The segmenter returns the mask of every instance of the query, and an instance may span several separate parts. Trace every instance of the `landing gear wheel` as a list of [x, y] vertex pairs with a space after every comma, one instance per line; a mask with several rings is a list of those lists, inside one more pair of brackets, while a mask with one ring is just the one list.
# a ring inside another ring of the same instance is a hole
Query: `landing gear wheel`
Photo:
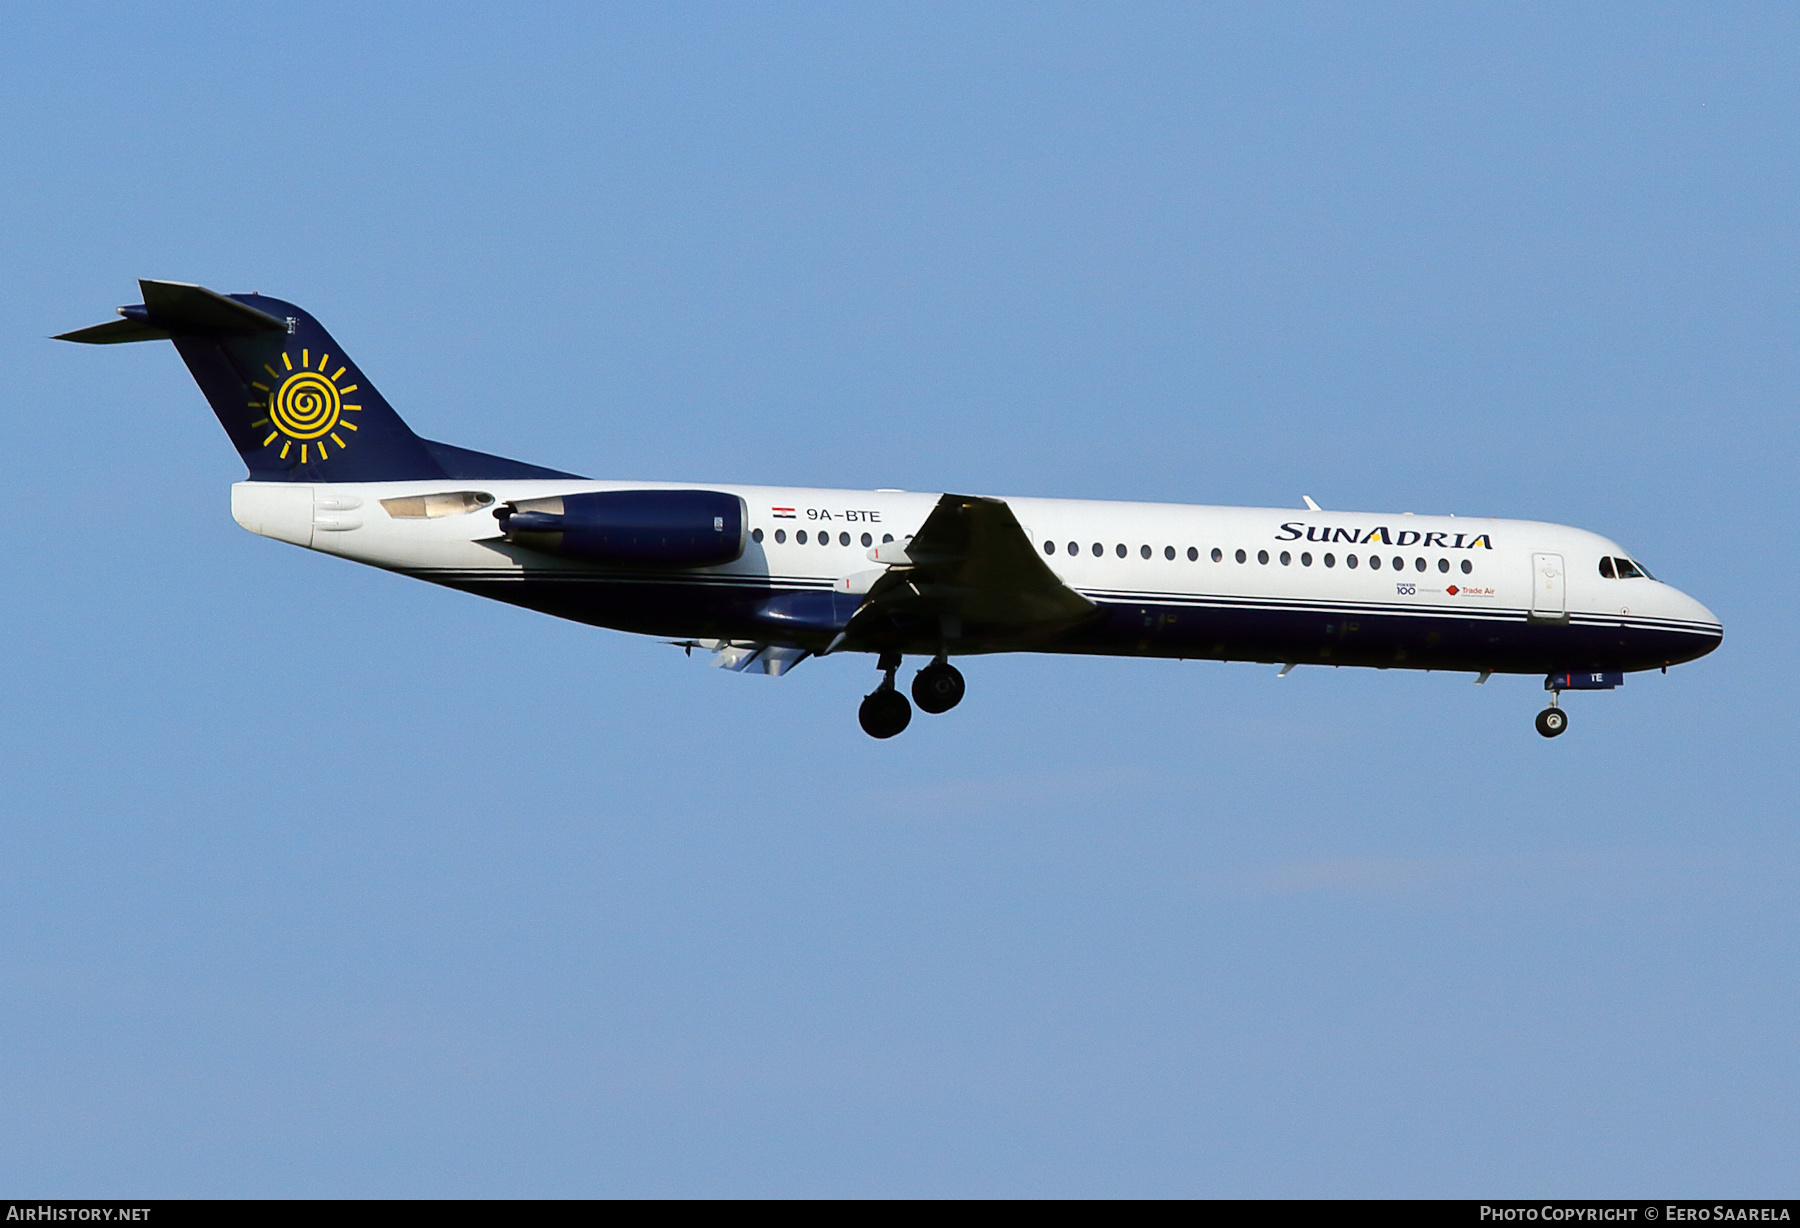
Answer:
[[886, 739], [898, 735], [909, 725], [912, 715], [911, 706], [904, 696], [889, 686], [883, 685], [864, 699], [859, 709], [859, 721], [866, 734], [878, 739]]
[[1536, 729], [1544, 738], [1553, 738], [1566, 731], [1568, 720], [1566, 713], [1558, 707], [1550, 707], [1540, 712], [1536, 718]]
[[955, 707], [965, 695], [965, 681], [959, 670], [945, 661], [937, 661], [920, 670], [916, 675], [911, 688], [914, 701], [922, 711], [931, 714], [941, 714]]

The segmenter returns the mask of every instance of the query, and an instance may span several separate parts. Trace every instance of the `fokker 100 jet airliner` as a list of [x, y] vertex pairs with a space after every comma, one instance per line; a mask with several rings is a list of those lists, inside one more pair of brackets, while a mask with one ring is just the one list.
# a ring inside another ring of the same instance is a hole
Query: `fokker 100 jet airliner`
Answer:
[[949, 657], [1012, 651], [1124, 655], [1341, 666], [1543, 674], [1550, 701], [1535, 723], [1546, 738], [1566, 729], [1561, 691], [1616, 688], [1625, 674], [1695, 660], [1721, 643], [1722, 625], [1701, 603], [1656, 579], [1622, 547], [1590, 531], [1531, 521], [1321, 511], [1308, 497], [1306, 511], [924, 493], [591, 480], [418, 437], [319, 323], [295, 305], [254, 294], [221, 295], [191, 284], [140, 281], [143, 303], [119, 308], [120, 319], [61, 335], [60, 339], [97, 344], [171, 340], [250, 471], [232, 490], [232, 516], [251, 532], [584, 623], [665, 638], [711, 651], [721, 667], [780, 675], [809, 655], [875, 653], [882, 681], [860, 706], [861, 727], [877, 739], [901, 733], [912, 712], [895, 679], [905, 653], [928, 659], [910, 683], [914, 702], [928, 713], [945, 713], [963, 698], [964, 679]]

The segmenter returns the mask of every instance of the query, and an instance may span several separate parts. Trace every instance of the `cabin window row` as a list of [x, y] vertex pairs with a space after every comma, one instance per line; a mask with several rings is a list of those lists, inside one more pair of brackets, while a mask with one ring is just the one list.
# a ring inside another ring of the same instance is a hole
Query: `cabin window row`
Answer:
[[[1608, 577], [1630, 578], [1649, 574], [1625, 559], [1601, 559], [1601, 575]], [[822, 530], [812, 533], [800, 528], [793, 535], [794, 544], [805, 545], [814, 540], [821, 546], [831, 545], [832, 533]], [[1324, 553], [1319, 560], [1326, 568], [1335, 568], [1338, 562], [1336, 554]], [[1383, 565], [1382, 556], [1372, 554], [1366, 557], [1368, 568], [1379, 570]], [[1426, 572], [1431, 565], [1425, 557], [1417, 556], [1412, 563], [1416, 571]], [[1357, 555], [1349, 554], [1342, 559], [1347, 568], [1356, 569], [1362, 564]], [[1395, 554], [1389, 562], [1397, 572], [1406, 569], [1406, 559]], [[1302, 552], [1298, 557], [1301, 566], [1312, 567], [1315, 561], [1312, 552]], [[1125, 543], [1117, 543], [1114, 548], [1115, 555], [1121, 559], [1129, 557], [1130, 549]], [[1151, 559], [1155, 552], [1149, 544], [1143, 544], [1137, 549], [1141, 559]], [[1447, 573], [1452, 569], [1450, 559], [1439, 557], [1436, 564], [1438, 572]], [[1276, 557], [1281, 566], [1290, 566], [1295, 556], [1284, 550]], [[840, 531], [837, 535], [838, 544], [846, 548], [852, 544], [852, 534]], [[789, 538], [786, 529], [776, 529], [772, 535], [776, 543], [785, 544]], [[1103, 557], [1107, 551], [1103, 543], [1093, 542], [1090, 548], [1094, 557]], [[1165, 546], [1162, 551], [1164, 558], [1171, 561], [1179, 557], [1175, 546]], [[1234, 554], [1235, 561], [1243, 565], [1250, 559], [1247, 551], [1239, 547]], [[1066, 552], [1073, 557], [1081, 553], [1081, 544], [1071, 541], [1066, 544]], [[866, 548], [875, 545], [873, 534], [862, 532], [859, 543]], [[1190, 546], [1184, 551], [1189, 562], [1200, 560], [1200, 550]], [[1256, 557], [1259, 564], [1266, 565], [1271, 562], [1270, 551], [1258, 550]], [[1209, 554], [1214, 563], [1222, 562], [1225, 557], [1223, 550], [1215, 546]], [[1057, 554], [1057, 542], [1046, 540], [1043, 545], [1046, 555]], [[765, 540], [764, 530], [759, 527], [752, 531], [752, 539], [759, 544]], [[1459, 568], [1463, 574], [1473, 573], [1471, 560], [1462, 559]], [[882, 544], [894, 542], [893, 534], [882, 534]]]
[[[1324, 553], [1319, 560], [1326, 568], [1335, 568], [1340, 560], [1334, 553]], [[1432, 564], [1424, 557], [1420, 555], [1413, 560], [1414, 570], [1421, 572], [1427, 571]], [[1385, 565], [1381, 556], [1370, 554], [1367, 558], [1367, 566], [1376, 571]], [[1283, 550], [1276, 558], [1281, 566], [1291, 566], [1295, 559], [1291, 552]], [[1407, 560], [1396, 554], [1388, 563], [1396, 571], [1405, 571]], [[1356, 554], [1343, 556], [1344, 565], [1352, 570], [1363, 564]], [[1314, 566], [1315, 558], [1311, 552], [1302, 552], [1298, 557], [1299, 564], [1306, 567]], [[1440, 573], [1450, 573], [1452, 566], [1450, 559], [1441, 557], [1435, 563]], [[1094, 542], [1090, 547], [1093, 557], [1102, 557], [1107, 553], [1104, 543]], [[1115, 556], [1122, 559], [1129, 556], [1130, 550], [1125, 543], [1117, 543], [1114, 548]], [[1058, 553], [1057, 542], [1046, 540], [1043, 544], [1044, 554], [1053, 556]], [[1272, 561], [1268, 550], [1259, 550], [1255, 556], [1258, 564], [1267, 565]], [[1248, 563], [1250, 555], [1241, 547], [1234, 552], [1235, 561], [1240, 564]], [[1071, 541], [1066, 544], [1066, 553], [1075, 557], [1081, 553], [1081, 544]], [[1153, 548], [1146, 544], [1138, 548], [1139, 557], [1147, 560], [1154, 556]], [[1222, 549], [1215, 547], [1210, 552], [1211, 560], [1216, 563], [1223, 562], [1226, 556]], [[1174, 561], [1178, 556], [1176, 547], [1166, 546], [1161, 550], [1165, 559]], [[1187, 547], [1186, 556], [1189, 561], [1198, 561], [1201, 556], [1197, 547]], [[1460, 570], [1465, 575], [1473, 573], [1472, 562], [1466, 558], [1460, 561]]]
[[[793, 537], [795, 544], [805, 545], [813, 541], [822, 546], [832, 545], [832, 534], [828, 531], [820, 530], [813, 534], [804, 529], [795, 530]], [[840, 531], [837, 535], [838, 545], [847, 547], [853, 544], [852, 534]], [[789, 540], [786, 529], [776, 529], [773, 534], [774, 542], [784, 544]], [[864, 547], [871, 547], [876, 543], [873, 535], [864, 531], [860, 536], [860, 544]], [[760, 545], [765, 539], [764, 529], [754, 528], [751, 534], [752, 540]], [[893, 543], [893, 534], [884, 533], [880, 539], [883, 544]]]

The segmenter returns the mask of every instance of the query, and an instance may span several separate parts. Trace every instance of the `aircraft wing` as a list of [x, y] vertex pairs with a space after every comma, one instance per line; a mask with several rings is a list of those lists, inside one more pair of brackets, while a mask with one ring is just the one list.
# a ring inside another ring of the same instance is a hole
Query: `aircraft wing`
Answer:
[[943, 640], [981, 641], [994, 644], [1039, 641], [1094, 614], [1094, 604], [1062, 583], [1046, 564], [1004, 500], [946, 493], [915, 535], [908, 542], [879, 546], [872, 555], [890, 567], [871, 587], [840, 639], [845, 647], [926, 645], [934, 652]]

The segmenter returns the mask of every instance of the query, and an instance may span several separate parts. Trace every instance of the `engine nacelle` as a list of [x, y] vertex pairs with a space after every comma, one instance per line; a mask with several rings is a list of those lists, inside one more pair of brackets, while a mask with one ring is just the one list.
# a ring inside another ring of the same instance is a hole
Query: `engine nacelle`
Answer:
[[693, 567], [715, 566], [737, 560], [745, 550], [748, 515], [743, 498], [722, 492], [699, 490], [629, 490], [586, 493], [518, 501], [494, 510], [507, 540], [520, 546], [568, 559], [620, 566]]

